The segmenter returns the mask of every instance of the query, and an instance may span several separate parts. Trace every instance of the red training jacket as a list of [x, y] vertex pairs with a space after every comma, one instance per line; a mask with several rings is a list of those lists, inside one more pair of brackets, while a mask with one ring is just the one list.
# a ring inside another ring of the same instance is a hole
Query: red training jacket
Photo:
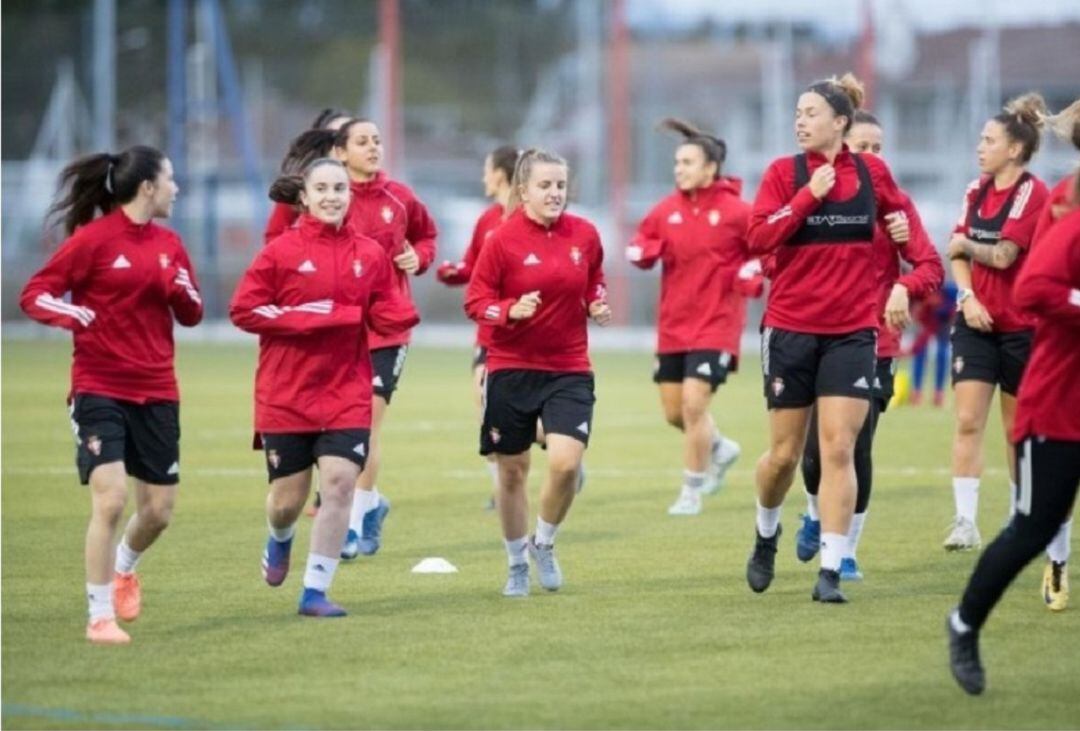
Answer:
[[[71, 376], [71, 394], [89, 393], [135, 402], [180, 400], [174, 365], [173, 320], [191, 328], [203, 318], [203, 306], [195, 274], [178, 234], [152, 222], [136, 225], [120, 207], [78, 228], [24, 287], [19, 303], [26, 314], [39, 322], [73, 331], [74, 355]], [[70, 303], [61, 298], [70, 291]]]
[[[887, 326], [884, 319], [884, 310], [894, 284], [902, 284], [907, 288], [910, 301], [925, 297], [941, 288], [945, 274], [941, 258], [930, 240], [913, 203], [908, 199], [903, 210], [909, 222], [909, 239], [904, 245], [896, 245], [882, 226], [876, 227], [873, 245], [878, 275], [878, 303], [879, 331], [876, 354], [880, 359], [900, 356], [901, 333]], [[911, 271], [901, 276], [900, 263], [902, 259], [913, 267]]]
[[996, 190], [990, 177], [985, 175], [969, 184], [964, 197], [961, 214], [953, 232], [971, 236], [969, 221], [971, 209], [983, 184], [989, 187], [978, 213], [985, 218], [992, 218], [1001, 212], [1001, 208], [1015, 191], [1011, 209], [1000, 232], [1000, 239], [1014, 242], [1021, 249], [1018, 258], [1008, 269], [1001, 270], [971, 261], [972, 288], [976, 297], [993, 318], [993, 332], [1013, 332], [1031, 329], [1034, 325], [1033, 319], [1020, 313], [1014, 305], [1012, 295], [1014, 283], [1023, 266], [1034, 238], [1035, 227], [1048, 196], [1046, 185], [1033, 175], [1003, 190]]
[[[475, 321], [495, 325], [487, 358], [488, 373], [509, 369], [521, 369], [573, 373], [589, 372], [587, 324], [589, 304], [607, 298], [602, 268], [603, 250], [597, 229], [585, 219], [564, 212], [548, 229], [530, 219], [519, 209], [490, 237], [476, 264], [465, 297], [465, 312]], [[538, 290], [542, 301], [533, 317], [525, 320], [509, 320], [509, 309], [522, 295]]]
[[[352, 181], [350, 185], [352, 197], [346, 218], [356, 232], [375, 240], [391, 259], [403, 252], [406, 240], [412, 245], [420, 259], [416, 276], [423, 274], [435, 259], [437, 230], [432, 217], [410, 188], [403, 184], [389, 179], [381, 170], [373, 180], [364, 183]], [[373, 332], [369, 334], [371, 350], [406, 344], [410, 339], [410, 331], [404, 331], [389, 335]], [[397, 268], [391, 260], [396, 286], [403, 296], [412, 301], [409, 275]]]
[[1048, 198], [1041, 211], [1032, 236], [1032, 241], [1037, 242], [1053, 223], [1061, 218], [1072, 209], [1080, 205], [1080, 201], [1074, 199], [1078, 172], [1058, 182], [1049, 192]]
[[[504, 209], [501, 204], [495, 203], [484, 211], [477, 221], [468, 247], [461, 262], [454, 263], [446, 262], [436, 270], [439, 281], [449, 286], [460, 286], [468, 283], [481, 250], [495, 230], [503, 224]], [[476, 343], [485, 348], [489, 346], [493, 327], [483, 323], [477, 325]]]
[[1031, 252], [1013, 288], [1014, 304], [1037, 321], [1032, 352], [1021, 383], [1012, 435], [1013, 441], [1019, 443], [1030, 435], [1057, 440], [1080, 442], [1080, 390], [1076, 384], [1076, 376], [1080, 369], [1080, 209], [1068, 213], [1050, 228]]
[[291, 433], [371, 427], [372, 372], [367, 331], [390, 337], [409, 330], [420, 321], [410, 300], [403, 298], [395, 285], [392, 265], [379, 244], [355, 232], [347, 223], [336, 228], [304, 213], [293, 227], [262, 249], [239, 282], [230, 305], [230, 318], [237, 327], [260, 336], [259, 360], [255, 382], [255, 430], [260, 433]]
[[[753, 206], [748, 234], [750, 253], [762, 257], [774, 252], [773, 273], [763, 325], [798, 332], [818, 334], [842, 334], [866, 328], [876, 328], [879, 322], [877, 280], [871, 236], [865, 243], [787, 245], [822, 202], [815, 198], [807, 185], [795, 190], [795, 155], [776, 159], [765, 172]], [[855, 198], [859, 190], [859, 180], [854, 160], [858, 154], [867, 167], [876, 203], [876, 220], [882, 224], [886, 215], [904, 209], [906, 197], [897, 186], [886, 164], [875, 155], [851, 153], [846, 144], [835, 158], [836, 182], [824, 200], [836, 203]], [[807, 166], [810, 174], [828, 161], [822, 154], [807, 152]]]
[[735, 287], [738, 271], [750, 258], [746, 238], [751, 205], [741, 199], [742, 181], [735, 178], [722, 178], [709, 187], [689, 194], [678, 190], [660, 201], [643, 219], [627, 251], [627, 258], [638, 268], [651, 269], [658, 260], [662, 262], [657, 329], [657, 352], [663, 354], [702, 350], [719, 350], [737, 356], [745, 318], [745, 298]]

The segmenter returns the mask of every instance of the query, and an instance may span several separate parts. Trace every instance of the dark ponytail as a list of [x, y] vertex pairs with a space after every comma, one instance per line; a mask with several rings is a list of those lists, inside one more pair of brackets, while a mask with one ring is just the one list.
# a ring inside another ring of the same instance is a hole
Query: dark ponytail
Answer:
[[342, 110], [334, 108], [324, 108], [313, 121], [310, 128], [314, 130], [321, 129], [326, 129], [329, 123], [336, 119], [343, 118], [351, 118], [351, 114]]
[[301, 201], [300, 195], [304, 188], [307, 179], [315, 169], [324, 165], [333, 165], [345, 171], [344, 165], [338, 160], [327, 157], [322, 157], [310, 161], [303, 167], [302, 172], [291, 174], [285, 174], [277, 178], [272, 184], [269, 191], [269, 198], [276, 202], [296, 206], [300, 205]]
[[50, 207], [46, 215], [47, 219], [54, 216], [62, 218], [66, 233], [70, 234], [79, 226], [86, 224], [94, 218], [96, 209], [104, 214], [134, 199], [144, 181], [154, 181], [160, 173], [164, 156], [159, 150], [146, 146], [132, 146], [118, 155], [99, 153], [86, 156], [71, 163], [61, 171], [58, 187], [58, 196], [63, 190], [68, 192]]
[[683, 144], [689, 144], [697, 146], [702, 150], [707, 162], [714, 162], [717, 167], [715, 178], [720, 179], [722, 166], [726, 159], [726, 144], [723, 139], [705, 132], [685, 121], [670, 117], [664, 119], [660, 124], [661, 128], [674, 132], [682, 136], [684, 140]]
[[1010, 141], [1022, 143], [1020, 164], [1027, 164], [1040, 147], [1041, 131], [1045, 124], [1048, 113], [1044, 98], [1036, 92], [1030, 92], [1008, 102], [1005, 106], [1003, 112], [992, 118], [1003, 126]]
[[281, 172], [286, 175], [298, 173], [303, 170], [312, 162], [317, 159], [327, 157], [335, 145], [337, 137], [336, 131], [319, 128], [313, 128], [302, 133], [293, 140], [281, 164]]

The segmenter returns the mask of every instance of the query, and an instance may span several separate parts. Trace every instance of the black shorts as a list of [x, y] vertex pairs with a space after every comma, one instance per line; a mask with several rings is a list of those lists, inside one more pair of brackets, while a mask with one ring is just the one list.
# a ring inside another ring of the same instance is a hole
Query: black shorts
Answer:
[[472, 364], [473, 371], [477, 368], [486, 366], [487, 354], [487, 349], [485, 346], [477, 345], [474, 349]]
[[680, 383], [687, 378], [693, 378], [707, 382], [713, 392], [726, 381], [728, 373], [737, 371], [737, 357], [727, 352], [716, 350], [696, 350], [678, 353], [656, 354], [653, 378], [654, 383]]
[[1016, 396], [1025, 366], [1030, 357], [1033, 334], [1032, 330], [1002, 333], [988, 333], [975, 330], [969, 327], [960, 313], [952, 327], [951, 340], [953, 357], [952, 370], [952, 383], [971, 380], [999, 385], [1004, 393]]
[[99, 465], [122, 461], [127, 474], [146, 483], [162, 485], [174, 485], [179, 483], [179, 404], [175, 402], [149, 402], [143, 404], [91, 394], [80, 393], [75, 395], [70, 407], [72, 426], [77, 442], [76, 461], [81, 484], [88, 485], [93, 470]]
[[406, 360], [408, 349], [408, 344], [376, 349], [370, 352], [373, 374], [372, 385], [373, 393], [381, 397], [389, 404], [393, 393], [397, 388]]
[[768, 409], [809, 407], [820, 396], [841, 396], [870, 400], [873, 395], [872, 385], [875, 377], [876, 332], [872, 328], [839, 335], [820, 335], [794, 332], [767, 326], [762, 335], [762, 364], [764, 379], [764, 390]]
[[877, 404], [877, 413], [884, 413], [895, 392], [895, 375], [897, 368], [897, 362], [896, 358], [877, 358], [875, 376], [873, 387], [873, 397]]
[[1080, 442], [1053, 440], [1029, 436], [1015, 446], [1017, 473], [1017, 517], [1032, 518], [1049, 523], [1055, 527], [1067, 520], [1075, 502], [1080, 480]]
[[262, 434], [261, 439], [266, 461], [269, 481], [295, 474], [312, 467], [321, 456], [333, 456], [351, 460], [363, 470], [369, 449], [370, 429], [341, 429], [321, 432]]
[[592, 427], [593, 407], [595, 402], [594, 379], [592, 373], [564, 373], [527, 370], [502, 370], [487, 374], [484, 387], [484, 407], [480, 438], [480, 454], [517, 454], [527, 451], [535, 440], [537, 418], [541, 421], [545, 434], [558, 434], [572, 437], [587, 445]]

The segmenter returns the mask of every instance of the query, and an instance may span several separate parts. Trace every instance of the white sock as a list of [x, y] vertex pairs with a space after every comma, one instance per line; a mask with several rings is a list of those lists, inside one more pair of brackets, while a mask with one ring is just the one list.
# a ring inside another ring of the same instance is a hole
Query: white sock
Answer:
[[1070, 557], [1072, 518], [1062, 523], [1057, 533], [1046, 549], [1048, 557], [1052, 562], [1059, 563], [1066, 563]]
[[332, 558], [313, 553], [309, 553], [303, 582], [304, 588], [317, 590], [325, 593], [330, 587], [339, 562], [338, 558]]
[[855, 559], [858, 545], [866, 518], [866, 512], [853, 514], [852, 521], [849, 530], [846, 556]]
[[362, 524], [364, 515], [378, 506], [379, 500], [379, 494], [375, 486], [371, 491], [358, 489], [354, 490], [353, 501], [350, 516], [350, 522], [349, 527], [358, 534], [362, 534]]
[[527, 537], [523, 537], [513, 540], [504, 539], [508, 560], [508, 565], [512, 567], [521, 564], [526, 563], [526, 549], [528, 541]]
[[980, 480], [976, 477], [953, 477], [954, 498], [956, 507], [956, 515], [972, 522], [976, 522], [978, 506], [978, 495]]
[[820, 516], [818, 506], [818, 495], [807, 493], [806, 492], [807, 500], [807, 513], [811, 520], [816, 521], [820, 521]]
[[99, 585], [87, 583], [86, 585], [88, 604], [89, 621], [93, 622], [102, 619], [115, 619], [112, 596], [114, 584], [110, 583]]
[[822, 533], [820, 544], [820, 567], [827, 570], [838, 571], [843, 557], [848, 544], [848, 539], [846, 535], [834, 533]]
[[762, 538], [771, 538], [776, 534], [779, 524], [782, 506], [774, 508], [765, 508], [758, 501], [757, 505], [756, 520], [757, 531]]
[[498, 491], [499, 485], [499, 476], [498, 463], [493, 460], [486, 462], [487, 468], [491, 477], [493, 488]]
[[1007, 520], [1011, 520], [1017, 511], [1017, 485], [1011, 481], [1009, 483], [1009, 511]]
[[116, 551], [115, 570], [120, 573], [130, 573], [134, 571], [142, 553], [132, 550], [128, 544], [125, 535], [118, 545]]
[[537, 545], [549, 546], [554, 544], [556, 534], [559, 528], [559, 524], [552, 524], [545, 521], [538, 515], [535, 533], [535, 541]]
[[294, 523], [282, 528], [277, 528], [268, 522], [268, 529], [270, 536], [279, 542], [284, 542], [292, 539], [295, 535], [296, 525]]
[[688, 470], [683, 470], [683, 487], [690, 490], [699, 491], [705, 488], [708, 475], [706, 472], [695, 472]]
[[959, 614], [959, 610], [954, 610], [950, 616], [950, 622], [954, 630], [962, 634], [969, 632], [973, 629], [970, 626], [963, 622]]

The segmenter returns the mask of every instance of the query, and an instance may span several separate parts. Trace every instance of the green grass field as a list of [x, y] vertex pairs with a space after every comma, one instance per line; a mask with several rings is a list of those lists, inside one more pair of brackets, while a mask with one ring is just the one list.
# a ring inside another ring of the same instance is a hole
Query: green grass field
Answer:
[[[254, 346], [181, 345], [178, 357], [183, 393], [182, 490], [173, 525], [141, 563], [145, 607], [128, 648], [91, 647], [84, 641], [85, 610], [82, 546], [89, 500], [77, 483], [65, 403], [70, 346], [60, 342], [3, 343], [2, 639], [3, 725], [8, 728], [140, 727], [307, 728], [1076, 728], [1080, 721], [1080, 606], [1052, 616], [1037, 596], [1041, 563], [1024, 573], [988, 623], [982, 647], [990, 684], [983, 698], [966, 698], [948, 675], [942, 618], [956, 600], [976, 556], [947, 554], [939, 547], [952, 511], [948, 472], [951, 422], [948, 410], [902, 408], [886, 416], [878, 434], [876, 489], [860, 556], [867, 581], [848, 586], [849, 606], [821, 606], [808, 599], [817, 568], [795, 560], [793, 540], [804, 499], [797, 485], [786, 507], [776, 581], [764, 596], [750, 593], [743, 573], [754, 530], [751, 466], [765, 445], [765, 418], [755, 361], [720, 391], [713, 410], [722, 429], [742, 443], [744, 455], [721, 492], [696, 519], [666, 516], [680, 477], [680, 436], [661, 422], [647, 354], [601, 354], [595, 357], [599, 398], [587, 487], [559, 537], [565, 589], [513, 602], [500, 596], [506, 565], [496, 518], [481, 509], [490, 488], [477, 449], [466, 351], [415, 350], [386, 425], [382, 490], [394, 504], [378, 556], [341, 566], [332, 595], [352, 612], [345, 620], [317, 621], [295, 615], [310, 520], [302, 519], [294, 571], [282, 588], [270, 589], [260, 580], [265, 476], [260, 455], [249, 450]], [[1007, 502], [1000, 428], [992, 427], [980, 524], [987, 541], [1002, 522]], [[454, 576], [414, 576], [409, 569], [425, 556], [444, 556], [461, 570]]]

